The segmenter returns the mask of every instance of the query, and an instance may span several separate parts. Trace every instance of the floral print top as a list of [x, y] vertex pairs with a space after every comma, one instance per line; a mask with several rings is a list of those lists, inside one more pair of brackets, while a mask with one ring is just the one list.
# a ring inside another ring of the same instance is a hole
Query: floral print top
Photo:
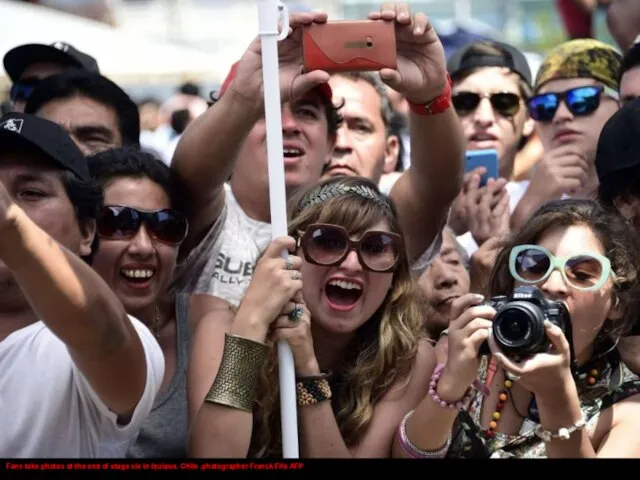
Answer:
[[[535, 410], [525, 419], [518, 435], [512, 435], [497, 433], [492, 437], [486, 434], [481, 427], [480, 416], [483, 396], [481, 391], [476, 390], [466, 410], [460, 411], [452, 430], [452, 441], [446, 458], [546, 458], [545, 444], [534, 432], [537, 423], [534, 419]], [[588, 386], [584, 381], [585, 373], [578, 381], [581, 408], [587, 422], [586, 429], [593, 434], [600, 412], [617, 402], [640, 392], [640, 378], [628, 369], [619, 359], [619, 355], [615, 351], [604, 360], [604, 367], [596, 383]], [[479, 371], [479, 380], [485, 383], [487, 377], [489, 365], [488, 357], [483, 357]]]

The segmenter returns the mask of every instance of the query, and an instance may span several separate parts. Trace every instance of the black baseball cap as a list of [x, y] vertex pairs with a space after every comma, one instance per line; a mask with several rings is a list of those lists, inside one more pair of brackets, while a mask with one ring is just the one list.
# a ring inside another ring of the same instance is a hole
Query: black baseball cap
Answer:
[[598, 178], [601, 183], [609, 176], [624, 170], [640, 166], [640, 99], [636, 99], [624, 105], [607, 121], [602, 130], [598, 142], [595, 163]]
[[[447, 63], [447, 68], [451, 77], [455, 78], [455, 76], [467, 71], [484, 67], [504, 67], [519, 75], [530, 87], [532, 84], [532, 76], [530, 68], [525, 56], [521, 51], [510, 45], [492, 40], [479, 40], [467, 44], [456, 51], [452, 54]], [[504, 53], [500, 55], [494, 55], [486, 53], [479, 53], [475, 47], [480, 47], [484, 45], [496, 49]]]
[[0, 153], [4, 148], [17, 146], [21, 148], [35, 150], [49, 158], [61, 168], [73, 172], [81, 179], [87, 181], [91, 179], [85, 157], [64, 129], [57, 124], [33, 115], [12, 112], [0, 117]]
[[11, 80], [15, 83], [29, 65], [39, 62], [51, 62], [69, 66], [88, 71], [99, 73], [98, 63], [94, 58], [89, 55], [78, 50], [70, 44], [63, 42], [55, 42], [49, 45], [41, 44], [27, 44], [16, 47], [5, 54], [3, 62], [6, 71]]

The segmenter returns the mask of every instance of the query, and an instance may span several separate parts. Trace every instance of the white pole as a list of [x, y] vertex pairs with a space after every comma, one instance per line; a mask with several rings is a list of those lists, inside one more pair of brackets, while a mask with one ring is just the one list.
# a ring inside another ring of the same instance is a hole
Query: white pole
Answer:
[[[279, 83], [278, 41], [287, 37], [289, 28], [287, 7], [277, 0], [260, 0], [258, 7], [259, 19], [259, 33], [261, 42], [265, 115], [267, 142], [269, 185], [272, 238], [287, 236], [286, 200], [284, 170], [283, 145], [280, 90]], [[295, 370], [292, 352], [288, 343], [281, 340], [278, 345], [280, 398], [282, 430], [283, 458], [299, 458], [297, 419], [297, 410], [295, 386]], [[278, 23], [280, 19], [282, 26], [280, 35], [278, 31]], [[287, 256], [289, 252], [283, 251], [282, 255]]]

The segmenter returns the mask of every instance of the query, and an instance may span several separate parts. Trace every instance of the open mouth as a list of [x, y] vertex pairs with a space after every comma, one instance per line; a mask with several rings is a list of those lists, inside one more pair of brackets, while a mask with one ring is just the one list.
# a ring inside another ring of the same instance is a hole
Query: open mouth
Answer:
[[330, 280], [325, 286], [325, 294], [329, 304], [334, 310], [347, 311], [351, 309], [355, 306], [362, 296], [363, 292], [361, 283], [343, 280]]
[[484, 142], [493, 142], [497, 141], [497, 137], [494, 135], [487, 133], [475, 133], [469, 138], [469, 142], [483, 143]]
[[284, 147], [283, 152], [284, 158], [297, 158], [303, 156], [305, 152], [302, 149], [293, 147]]
[[128, 282], [132, 284], [141, 286], [147, 284], [153, 278], [155, 274], [155, 270], [150, 268], [136, 269], [128, 269], [124, 268], [120, 270], [120, 275]]

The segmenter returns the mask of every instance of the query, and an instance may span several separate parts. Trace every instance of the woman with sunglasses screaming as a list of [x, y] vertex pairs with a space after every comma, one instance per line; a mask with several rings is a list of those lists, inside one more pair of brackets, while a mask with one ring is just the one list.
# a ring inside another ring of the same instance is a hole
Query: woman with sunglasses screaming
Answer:
[[[391, 457], [392, 444], [400, 419], [426, 394], [430, 373], [436, 365], [433, 347], [423, 337], [421, 303], [411, 274], [395, 209], [371, 181], [362, 178], [333, 177], [311, 187], [291, 200], [289, 237], [274, 240], [259, 260], [250, 285], [226, 337], [222, 358], [207, 382], [208, 393], [195, 419], [191, 437], [191, 454], [200, 457], [277, 457], [282, 456], [278, 373], [276, 341], [286, 340], [292, 348], [295, 363], [300, 453], [301, 457]], [[287, 260], [280, 256], [286, 248], [291, 252]]]
[[[498, 255], [490, 284], [493, 302], [472, 294], [459, 298], [453, 307], [457, 314], [448, 329], [449, 354], [445, 365], [437, 367], [430, 383], [429, 395], [403, 422], [404, 436], [420, 451], [448, 447], [448, 457], [534, 458], [640, 457], [640, 444], [635, 433], [640, 427], [640, 381], [620, 359], [617, 342], [637, 320], [640, 289], [640, 260], [631, 233], [623, 220], [590, 200], [567, 200], [548, 203], [536, 212], [524, 228], [514, 234]], [[537, 303], [519, 294], [536, 291], [542, 300]]]
[[622, 58], [619, 52], [608, 45], [593, 39], [580, 39], [564, 43], [552, 50], [543, 62], [537, 74], [534, 86], [534, 94], [527, 101], [529, 115], [533, 119], [545, 153], [532, 173], [530, 185], [512, 215], [511, 226], [516, 228], [524, 224], [532, 213], [546, 202], [564, 197], [579, 198], [595, 198], [598, 182], [594, 164], [598, 138], [605, 123], [619, 109], [619, 74]]
[[174, 207], [180, 192], [166, 165], [149, 154], [129, 149], [114, 149], [87, 158], [92, 176], [103, 188], [104, 204], [97, 218], [98, 249], [93, 261], [93, 267], [110, 286], [122, 302], [127, 312], [144, 322], [157, 338], [165, 357], [165, 374], [160, 392], [136, 442], [132, 446], [126, 455], [137, 458], [182, 457], [186, 455], [187, 431], [186, 372], [190, 340], [189, 299], [183, 296], [174, 297], [167, 292], [174, 271], [179, 247], [187, 235], [188, 224], [184, 215]]

